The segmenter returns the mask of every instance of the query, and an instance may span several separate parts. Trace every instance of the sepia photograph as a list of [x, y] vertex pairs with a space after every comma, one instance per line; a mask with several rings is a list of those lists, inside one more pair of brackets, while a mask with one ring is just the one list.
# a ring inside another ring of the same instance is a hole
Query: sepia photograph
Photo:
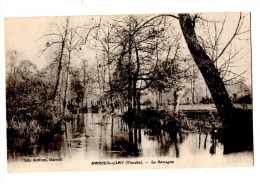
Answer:
[[7, 168], [9, 172], [64, 171], [149, 169], [254, 167], [252, 83], [251, 16], [250, 12], [212, 12], [210, 13], [184, 13], [72, 16], [5, 18], [5, 71]]

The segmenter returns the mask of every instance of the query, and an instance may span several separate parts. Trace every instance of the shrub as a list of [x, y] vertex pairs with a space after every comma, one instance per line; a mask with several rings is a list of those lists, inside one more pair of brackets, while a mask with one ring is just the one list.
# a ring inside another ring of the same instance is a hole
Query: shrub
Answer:
[[150, 99], [148, 99], [141, 104], [143, 105], [151, 105], [152, 103]]
[[244, 96], [243, 96], [237, 99], [236, 101], [237, 103], [241, 103], [252, 104], [252, 99], [251, 95], [246, 95]]

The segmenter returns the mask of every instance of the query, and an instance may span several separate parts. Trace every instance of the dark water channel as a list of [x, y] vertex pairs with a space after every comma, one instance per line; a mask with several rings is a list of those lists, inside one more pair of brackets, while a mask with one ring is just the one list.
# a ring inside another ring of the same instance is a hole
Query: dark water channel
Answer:
[[[25, 158], [39, 158], [44, 157], [61, 158], [65, 161], [71, 161], [79, 159], [89, 160], [94, 159], [98, 160], [105, 159], [136, 158], [157, 158], [159, 157], [170, 158], [183, 163], [192, 158], [202, 163], [208, 163], [205, 165], [226, 166], [234, 166], [245, 163], [245, 165], [252, 165], [253, 161], [253, 151], [248, 151], [224, 155], [222, 145], [216, 141], [212, 141], [210, 134], [200, 133], [185, 133], [181, 132], [169, 133], [163, 130], [157, 131], [146, 128], [131, 128], [119, 117], [112, 118], [101, 113], [92, 114], [91, 112], [84, 114], [75, 114], [70, 122], [66, 122], [63, 127], [63, 132], [55, 134], [50, 137], [46, 135], [42, 137], [38, 136], [29, 140], [18, 139], [13, 141], [13, 147], [8, 149], [8, 163], [24, 162]], [[187, 167], [193, 166], [187, 163]]]

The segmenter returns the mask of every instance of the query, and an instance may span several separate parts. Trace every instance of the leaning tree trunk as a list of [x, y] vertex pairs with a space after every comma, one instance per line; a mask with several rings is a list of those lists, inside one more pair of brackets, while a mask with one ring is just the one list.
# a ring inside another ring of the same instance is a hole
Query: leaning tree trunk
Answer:
[[217, 69], [214, 65], [213, 62], [206, 53], [201, 46], [197, 38], [195, 31], [195, 20], [188, 14], [179, 14], [178, 17], [181, 28], [189, 50], [203, 77], [207, 85], [215, 104], [224, 129], [221, 131], [219, 139], [223, 143], [224, 147], [224, 154], [240, 151], [248, 149], [251, 150], [253, 147], [253, 131], [252, 110], [243, 110], [235, 109], [232, 104], [229, 96], [222, 80], [219, 74]]
[[233, 106], [229, 97], [227, 91], [221, 78], [216, 67], [214, 66], [213, 62], [209, 57], [201, 46], [197, 38], [194, 27], [195, 27], [195, 22], [189, 14], [178, 14], [180, 25], [185, 39], [190, 52], [195, 62], [200, 70], [209, 89], [217, 109], [222, 122], [223, 126], [231, 125], [233, 121], [232, 117], [233, 111]]

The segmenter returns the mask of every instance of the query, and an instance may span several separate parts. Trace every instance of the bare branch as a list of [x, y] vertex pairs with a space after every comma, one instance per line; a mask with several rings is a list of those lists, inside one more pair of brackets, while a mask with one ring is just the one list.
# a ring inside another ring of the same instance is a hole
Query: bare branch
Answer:
[[62, 42], [60, 41], [54, 41], [56, 42], [52, 42], [51, 44], [48, 44], [46, 48], [42, 50], [42, 53], [40, 54], [42, 54], [48, 49], [52, 46], [56, 44], [62, 44]]
[[227, 48], [231, 43], [234, 38], [236, 37], [241, 26], [241, 17], [242, 19], [241, 12], [239, 18], [237, 25], [237, 26], [232, 37], [230, 38], [229, 42], [228, 42], [220, 53], [215, 59], [215, 61], [219, 59], [223, 54]]

